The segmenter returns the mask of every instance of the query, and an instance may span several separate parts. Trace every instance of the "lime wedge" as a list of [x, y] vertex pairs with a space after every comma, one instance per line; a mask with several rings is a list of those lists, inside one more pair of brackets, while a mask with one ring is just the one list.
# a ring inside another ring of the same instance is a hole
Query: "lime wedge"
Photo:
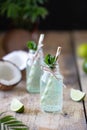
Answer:
[[12, 100], [10, 108], [12, 111], [20, 113], [24, 112], [24, 106], [19, 100], [15, 98], [15, 99]]
[[72, 87], [70, 94], [70, 96], [73, 101], [78, 101], [76, 102], [83, 100], [86, 94], [83, 92], [79, 90], [73, 89]]

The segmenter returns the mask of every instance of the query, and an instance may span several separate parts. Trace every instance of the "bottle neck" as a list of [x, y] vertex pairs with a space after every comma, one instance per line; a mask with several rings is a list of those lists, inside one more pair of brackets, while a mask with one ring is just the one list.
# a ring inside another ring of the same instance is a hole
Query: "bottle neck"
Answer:
[[31, 59], [32, 60], [35, 54], [35, 51], [31, 49], [30, 49], [28, 53], [28, 59]]
[[55, 75], [59, 75], [60, 73], [59, 68], [59, 64], [55, 64], [55, 67], [54, 68], [50, 68], [49, 66], [44, 63], [43, 63], [42, 67], [44, 72], [50, 73], [54, 73]]
[[53, 73], [58, 74], [60, 73], [59, 68], [59, 64], [58, 63], [54, 65], [56, 66], [52, 69], [50, 70], [53, 71]]

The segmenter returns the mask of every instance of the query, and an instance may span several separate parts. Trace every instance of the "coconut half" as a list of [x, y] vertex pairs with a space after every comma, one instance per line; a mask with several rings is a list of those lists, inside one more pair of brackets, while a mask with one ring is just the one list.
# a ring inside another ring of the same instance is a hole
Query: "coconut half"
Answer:
[[4, 56], [3, 59], [6, 60], [10, 61], [18, 66], [20, 70], [24, 70], [26, 67], [26, 62], [28, 58], [28, 53], [24, 51], [20, 50], [16, 50], [18, 51], [14, 51]]
[[12, 88], [14, 88], [12, 87], [19, 83], [22, 77], [21, 71], [19, 69], [16, 65], [8, 61], [2, 60], [0, 60], [0, 89], [4, 90], [8, 90]]

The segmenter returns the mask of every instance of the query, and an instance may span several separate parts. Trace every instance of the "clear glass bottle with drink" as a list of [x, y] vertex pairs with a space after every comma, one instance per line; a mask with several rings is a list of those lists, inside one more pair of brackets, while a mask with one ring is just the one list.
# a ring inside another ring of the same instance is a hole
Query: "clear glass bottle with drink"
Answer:
[[30, 46], [29, 49], [30, 47], [29, 52], [29, 57], [27, 61], [26, 70], [26, 88], [28, 92], [33, 93], [39, 93], [40, 91], [40, 78], [42, 70], [41, 71], [41, 66], [43, 59], [43, 53], [42, 46], [38, 46], [40, 47], [36, 46], [36, 44], [35, 43], [31, 41], [31, 42], [28, 43], [28, 46]]
[[[59, 69], [59, 64], [57, 62], [57, 58], [55, 61], [55, 57], [51, 57], [51, 55], [48, 55], [44, 58], [46, 58], [45, 61], [46, 61], [42, 67], [43, 73], [40, 80], [40, 96], [41, 94], [40, 102], [41, 108], [43, 111], [50, 112], [60, 112], [62, 111], [63, 103], [63, 77], [60, 72]], [[60, 49], [59, 50], [60, 52]]]

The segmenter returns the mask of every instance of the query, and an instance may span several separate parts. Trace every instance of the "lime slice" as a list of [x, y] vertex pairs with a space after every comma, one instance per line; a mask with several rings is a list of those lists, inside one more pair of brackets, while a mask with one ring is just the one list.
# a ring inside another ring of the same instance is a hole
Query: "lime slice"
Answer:
[[71, 99], [74, 101], [79, 101], [83, 100], [86, 94], [83, 92], [79, 90], [73, 89], [72, 87], [70, 94]]
[[20, 113], [24, 112], [24, 106], [19, 100], [15, 98], [15, 99], [12, 100], [10, 108], [11, 110], [16, 112]]

